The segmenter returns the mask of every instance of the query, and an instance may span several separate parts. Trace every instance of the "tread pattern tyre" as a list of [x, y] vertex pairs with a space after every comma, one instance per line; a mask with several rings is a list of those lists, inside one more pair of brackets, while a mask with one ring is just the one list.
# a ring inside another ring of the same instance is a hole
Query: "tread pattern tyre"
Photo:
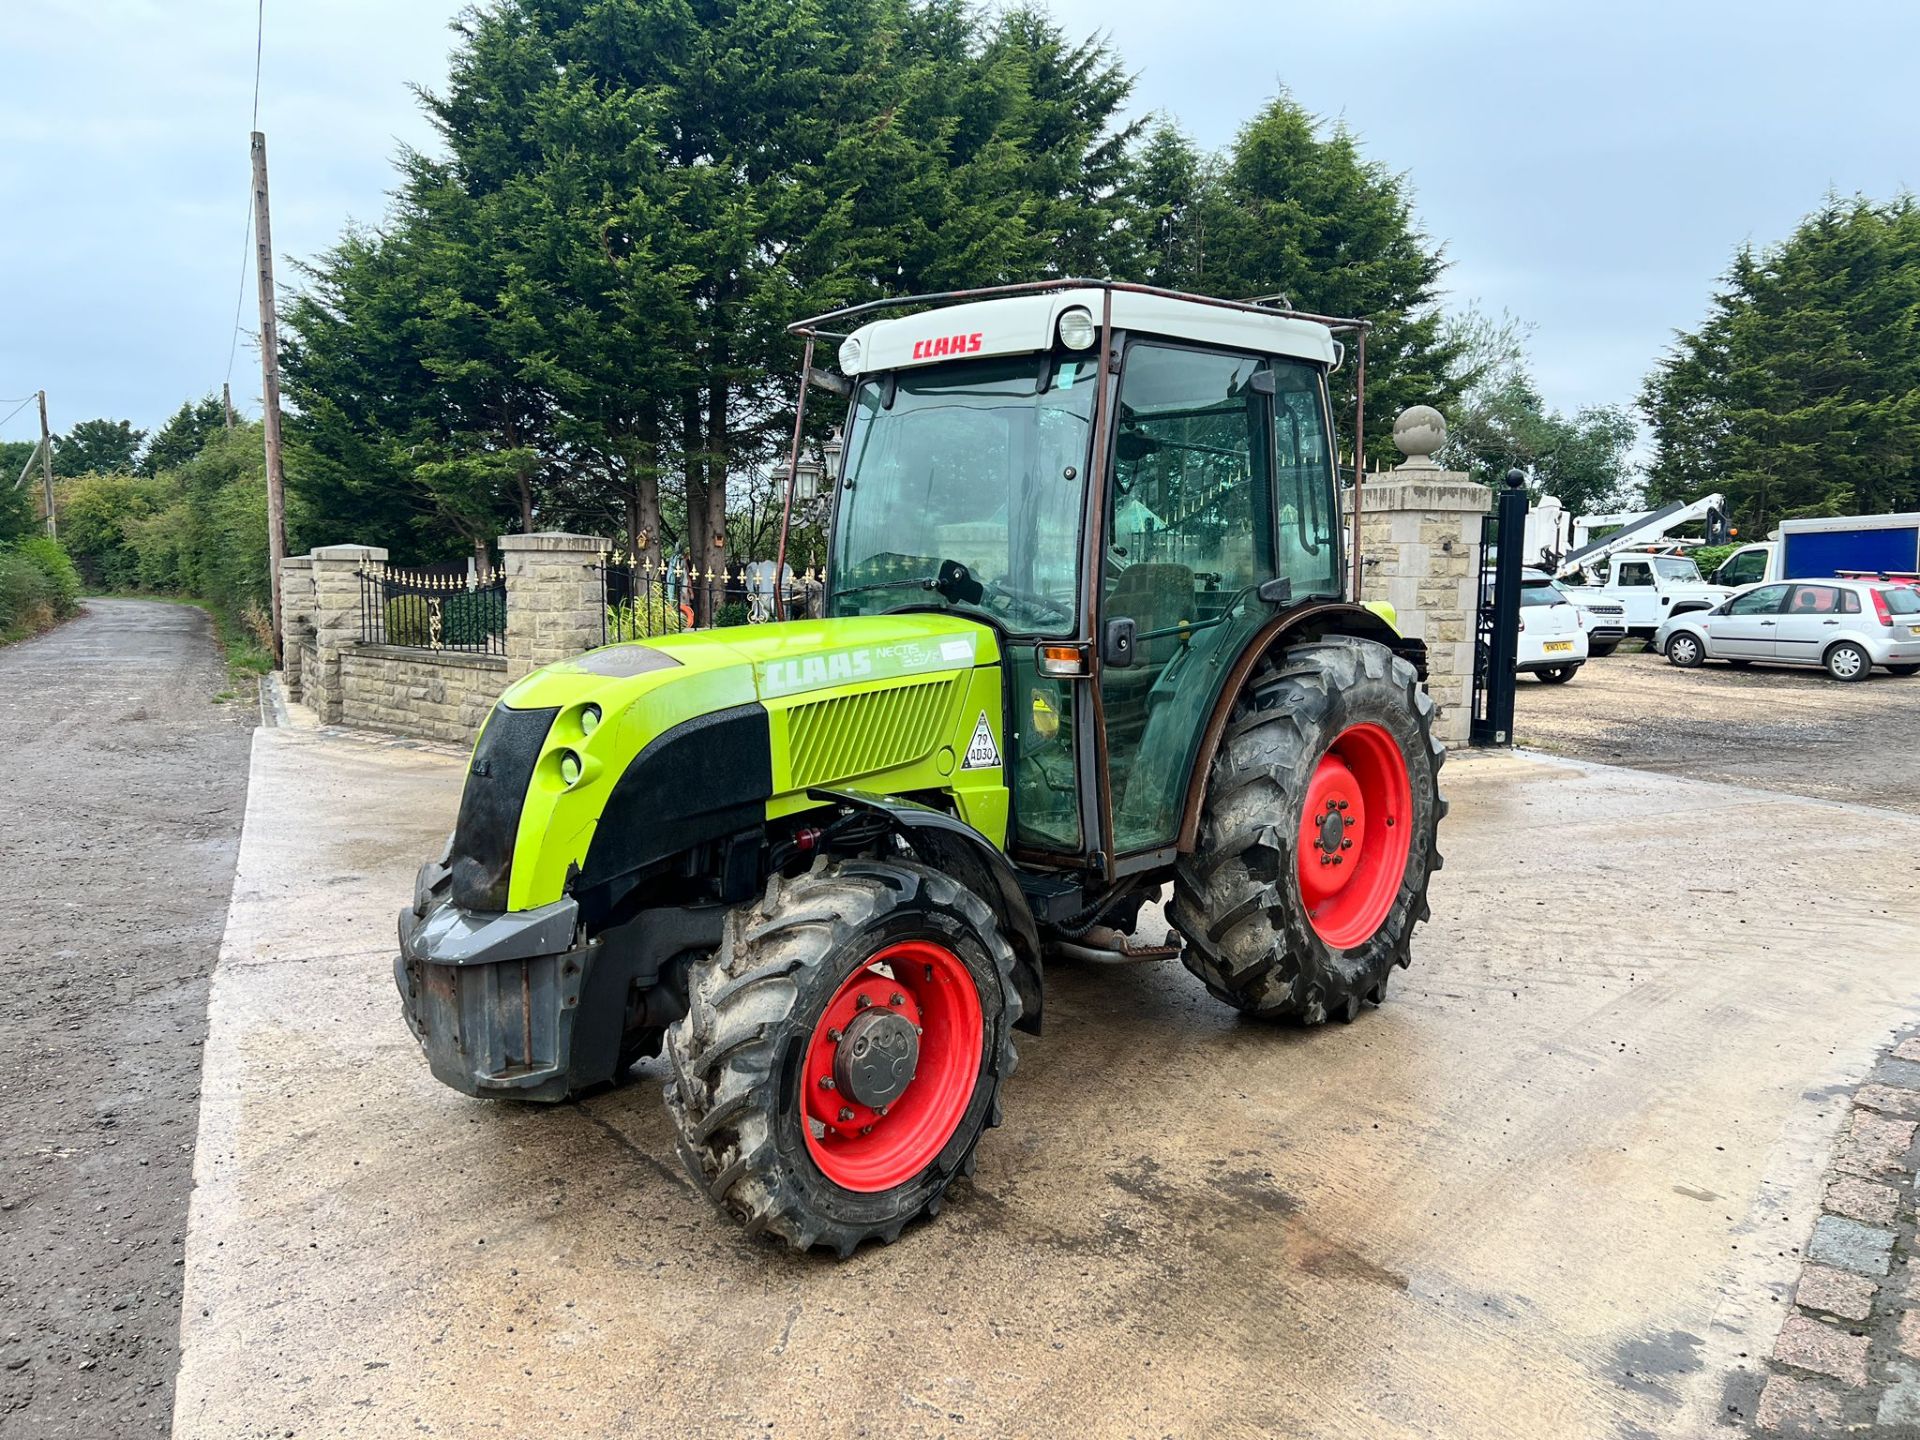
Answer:
[[[1445, 749], [1432, 735], [1434, 707], [1410, 665], [1376, 642], [1338, 637], [1295, 646], [1257, 675], [1236, 704], [1210, 774], [1196, 852], [1178, 863], [1169, 919], [1188, 941], [1183, 961], [1216, 998], [1252, 1016], [1311, 1024], [1355, 1017], [1364, 1002], [1381, 1003], [1392, 968], [1409, 965], [1412, 928], [1430, 917], [1427, 892], [1430, 875], [1443, 865], [1436, 846], [1437, 827], [1447, 808], [1437, 786]], [[1315, 929], [1297, 875], [1299, 835], [1310, 783], [1332, 744], [1351, 726], [1376, 726], [1390, 733], [1407, 768], [1413, 829], [1405, 869], [1382, 924], [1360, 944], [1345, 950], [1329, 945]]]
[[[1022, 1009], [1012, 977], [1014, 953], [988, 904], [951, 878], [905, 859], [822, 861], [797, 878], [773, 877], [760, 900], [738, 907], [728, 920], [719, 951], [690, 967], [688, 1012], [667, 1031], [666, 1050], [672, 1069], [665, 1096], [683, 1164], [703, 1191], [752, 1234], [774, 1234], [799, 1251], [825, 1246], [845, 1258], [868, 1238], [892, 1243], [911, 1220], [938, 1212], [944, 1191], [958, 1174], [972, 1174], [974, 1149], [984, 1130], [1000, 1122], [999, 1088], [1016, 1064], [1011, 1030]], [[909, 1180], [882, 1191], [850, 1191], [828, 1178], [810, 1152], [802, 1070], [816, 1026], [844, 982], [889, 944], [930, 939], [957, 955], [977, 989], [983, 1026], [977, 1077], [963, 1115], [933, 1160]]]

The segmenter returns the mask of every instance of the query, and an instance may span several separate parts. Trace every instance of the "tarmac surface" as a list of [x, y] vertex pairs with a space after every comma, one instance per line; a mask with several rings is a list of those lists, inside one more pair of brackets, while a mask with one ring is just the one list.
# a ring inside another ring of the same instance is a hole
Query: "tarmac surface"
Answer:
[[93, 599], [82, 615], [38, 638], [0, 649], [0, 1436], [10, 1440], [91, 1440], [166, 1433], [177, 1357], [177, 1324], [207, 988], [227, 910], [245, 790], [253, 698], [215, 703], [228, 679], [205, 613], [188, 605]]
[[458, 760], [308, 729], [257, 733], [244, 839], [211, 1004], [175, 1417], [179, 1437], [293, 1436], [1262, 1436], [1693, 1437], [1751, 1416], [1819, 1205], [1822, 1172], [1851, 1088], [1920, 998], [1913, 871], [1920, 821], [1900, 813], [1525, 755], [1450, 762], [1433, 916], [1387, 1004], [1349, 1026], [1280, 1030], [1236, 1019], [1174, 963], [1120, 971], [1051, 970], [1045, 1037], [1022, 1037], [1005, 1118], [938, 1220], [843, 1264], [744, 1239], [679, 1173], [652, 1064], [631, 1087], [551, 1110], [469, 1100], [434, 1083], [401, 1020], [390, 974], [395, 921], [417, 863], [445, 838], [458, 801]]

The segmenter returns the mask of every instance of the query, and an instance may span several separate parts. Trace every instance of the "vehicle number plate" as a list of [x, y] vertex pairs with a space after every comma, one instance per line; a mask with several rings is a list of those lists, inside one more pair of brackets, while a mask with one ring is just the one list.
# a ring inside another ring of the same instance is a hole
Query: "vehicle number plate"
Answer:
[[[1573, 647], [1571, 641], [1549, 641], [1544, 643], [1543, 648], [1544, 653], [1559, 653], [1570, 652]], [[1920, 629], [1915, 631], [1920, 634]]]

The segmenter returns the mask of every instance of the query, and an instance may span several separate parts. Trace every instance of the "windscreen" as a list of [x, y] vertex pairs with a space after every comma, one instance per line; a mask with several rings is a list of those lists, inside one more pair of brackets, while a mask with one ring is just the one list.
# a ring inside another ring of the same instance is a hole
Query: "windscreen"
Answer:
[[1057, 635], [1071, 633], [1076, 619], [1081, 530], [1095, 388], [1093, 360], [1035, 355], [969, 361], [863, 379], [854, 399], [846, 443], [843, 485], [833, 543], [830, 611], [836, 615], [875, 614], [909, 605], [934, 604], [987, 615], [1016, 634]]
[[1689, 558], [1675, 557], [1655, 557], [1652, 562], [1660, 577], [1666, 580], [1685, 583], [1701, 583], [1701, 577], [1693, 560]]

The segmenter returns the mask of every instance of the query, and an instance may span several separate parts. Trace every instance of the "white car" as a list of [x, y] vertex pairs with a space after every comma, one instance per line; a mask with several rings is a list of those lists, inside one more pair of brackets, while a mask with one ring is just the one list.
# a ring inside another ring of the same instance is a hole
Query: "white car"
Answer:
[[1550, 582], [1571, 603], [1579, 610], [1583, 628], [1587, 634], [1590, 659], [1609, 656], [1628, 635], [1625, 606], [1619, 602], [1596, 596], [1590, 591], [1583, 593], [1575, 590], [1564, 581], [1554, 580]]
[[1545, 683], [1566, 683], [1589, 657], [1589, 641], [1581, 609], [1542, 572], [1529, 570], [1522, 575], [1516, 670], [1522, 673], [1535, 673]]
[[1876, 665], [1900, 677], [1920, 673], [1920, 590], [1898, 583], [1830, 579], [1810, 582], [1774, 583], [1748, 587], [1711, 611], [1673, 617], [1660, 627], [1654, 646], [1676, 666], [1693, 669], [1708, 659], [1724, 660], [1738, 668], [1757, 662], [1824, 667], [1835, 680], [1865, 680]]

